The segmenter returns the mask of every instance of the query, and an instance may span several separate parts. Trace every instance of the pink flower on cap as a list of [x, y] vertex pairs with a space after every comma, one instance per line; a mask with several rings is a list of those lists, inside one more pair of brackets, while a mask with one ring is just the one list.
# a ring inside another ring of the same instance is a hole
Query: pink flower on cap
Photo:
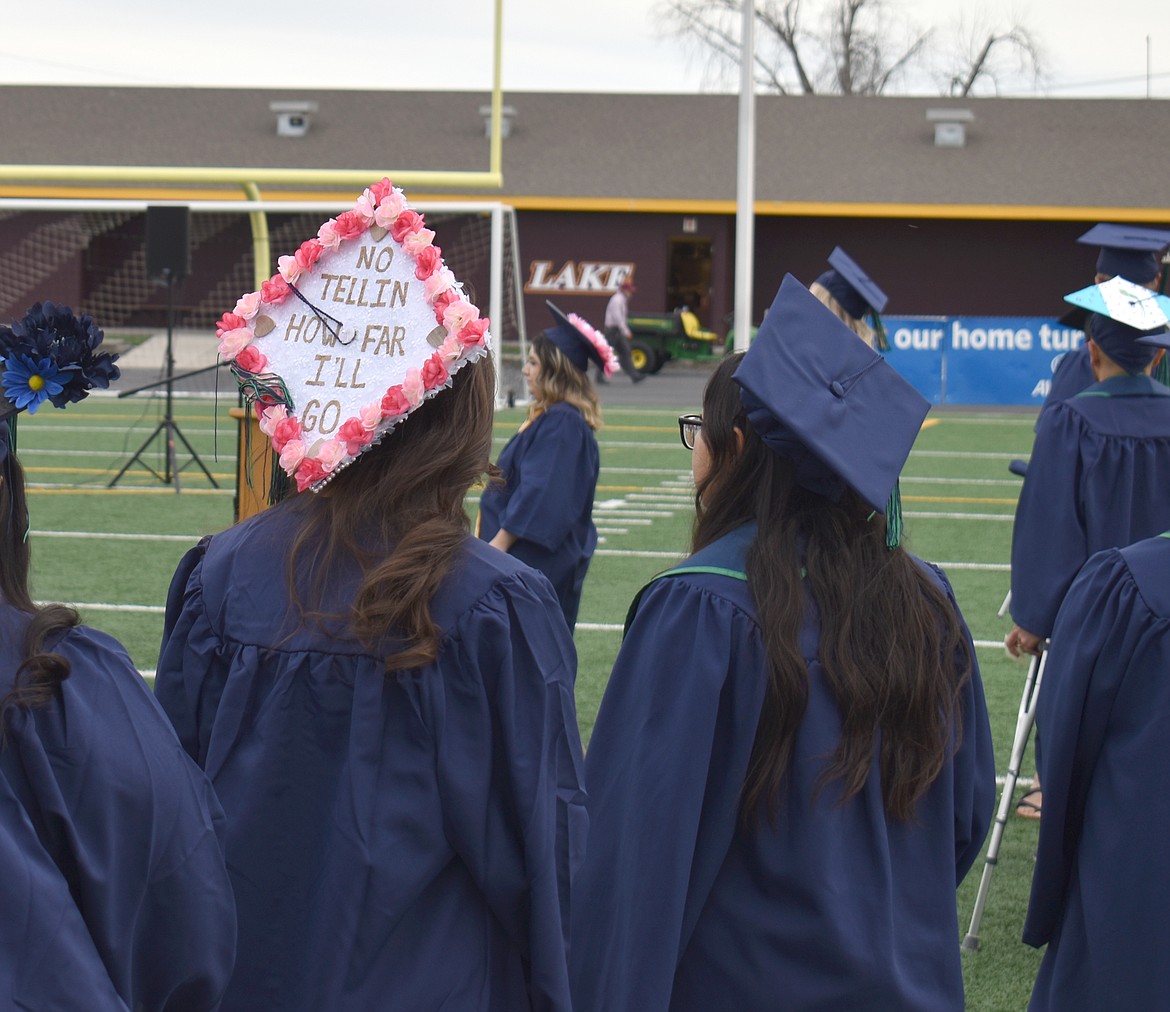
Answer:
[[356, 211], [347, 211], [337, 216], [334, 225], [334, 230], [341, 240], [349, 240], [354, 239], [364, 234], [368, 227], [367, 223]]
[[444, 310], [442, 321], [449, 331], [457, 334], [470, 324], [479, 318], [479, 309], [465, 300], [461, 299], [452, 303]]
[[437, 352], [442, 361], [449, 366], [460, 358], [464, 351], [464, 344], [457, 335], [452, 334], [448, 334]]
[[427, 297], [434, 303], [437, 297], [444, 292], [455, 289], [456, 280], [449, 268], [443, 266], [424, 279]]
[[336, 219], [332, 218], [322, 224], [318, 230], [317, 237], [323, 247], [332, 250], [336, 250], [340, 247], [341, 237], [336, 228]]
[[260, 421], [260, 431], [265, 435], [270, 436], [273, 432], [277, 422], [289, 417], [289, 409], [282, 404], [278, 404], [271, 407], [263, 408], [263, 411], [257, 411], [256, 414]]
[[397, 418], [407, 413], [412, 407], [400, 384], [389, 388], [379, 404], [384, 418]]
[[406, 208], [405, 198], [400, 191], [392, 190], [380, 200], [375, 212], [374, 217], [375, 223], [382, 227], [389, 229]]
[[320, 461], [321, 465], [327, 473], [332, 472], [347, 455], [345, 444], [335, 437], [321, 443], [316, 449], [316, 458]]
[[391, 181], [388, 177], [385, 177], [370, 186], [366, 192], [370, 194], [373, 204], [376, 206], [389, 195], [393, 192], [393, 185]]
[[376, 208], [380, 198], [374, 196], [371, 189], [367, 188], [357, 200], [354, 210], [366, 222], [367, 226], [374, 222]]
[[304, 241], [293, 256], [283, 256], [278, 259], [279, 274], [290, 284], [295, 284], [301, 275], [312, 267], [319, 259], [322, 254], [324, 247], [318, 238]]
[[432, 304], [437, 322], [445, 325], [445, 314], [449, 306], [459, 301], [460, 297], [458, 292], [449, 288], [448, 290], [441, 292], [433, 298]]
[[359, 412], [359, 418], [364, 428], [371, 432], [377, 428], [380, 424], [383, 416], [382, 406], [380, 402], [373, 402], [362, 407]]
[[302, 266], [297, 263], [295, 256], [289, 255], [283, 255], [278, 258], [278, 271], [288, 284], [295, 285], [299, 279], [304, 269]]
[[216, 327], [216, 334], [217, 338], [221, 338], [223, 334], [229, 331], [246, 327], [247, 321], [242, 317], [232, 312], [225, 312], [217, 322]]
[[289, 417], [287, 407], [282, 404], [269, 407], [258, 412], [258, 421], [259, 427], [264, 434], [271, 437], [277, 423]]
[[246, 320], [250, 320], [255, 317], [260, 307], [261, 301], [261, 293], [253, 292], [244, 295], [239, 298], [233, 310], [234, 314]]
[[418, 213], [409, 209], [405, 209], [397, 216], [390, 228], [390, 233], [394, 240], [400, 244], [404, 242], [406, 236], [417, 231], [423, 227], [423, 219]]
[[434, 231], [426, 228], [420, 228], [419, 230], [406, 236], [403, 240], [403, 248], [409, 253], [414, 256], [431, 245], [435, 235]]
[[270, 305], [275, 305], [280, 303], [288, 296], [290, 289], [284, 278], [277, 274], [261, 285], [261, 296], [264, 302]]
[[238, 352], [235, 359], [236, 365], [249, 372], [256, 373], [262, 372], [267, 365], [267, 357], [253, 344], [249, 344]]
[[426, 388], [418, 368], [409, 368], [402, 384], [402, 391], [412, 409], [421, 403]]
[[338, 430], [337, 441], [344, 446], [346, 453], [350, 456], [356, 456], [372, 441], [373, 433], [365, 427], [360, 418], [354, 417], [345, 421]]
[[489, 328], [489, 320], [485, 318], [478, 318], [465, 325], [458, 333], [458, 339], [464, 345], [470, 347], [486, 344], [485, 336]]
[[288, 416], [274, 423], [270, 436], [274, 447], [279, 453], [291, 441], [301, 439], [303, 435], [299, 420], [294, 416]]
[[293, 474], [305, 456], [307, 448], [303, 440], [299, 439], [294, 439], [285, 444], [283, 448], [279, 453], [279, 464], [287, 474]]
[[302, 459], [296, 469], [295, 476], [298, 492], [303, 492], [311, 485], [326, 478], [327, 472], [321, 463], [317, 458], [306, 455]]
[[426, 390], [432, 390], [443, 385], [449, 379], [449, 374], [440, 354], [436, 352], [422, 365], [421, 374], [423, 385]]
[[425, 281], [438, 271], [442, 265], [441, 250], [433, 245], [427, 245], [416, 254], [415, 277], [421, 281]]
[[244, 347], [252, 342], [254, 335], [250, 329], [244, 328], [238, 328], [221, 334], [218, 350], [219, 355], [229, 361], [234, 359]]

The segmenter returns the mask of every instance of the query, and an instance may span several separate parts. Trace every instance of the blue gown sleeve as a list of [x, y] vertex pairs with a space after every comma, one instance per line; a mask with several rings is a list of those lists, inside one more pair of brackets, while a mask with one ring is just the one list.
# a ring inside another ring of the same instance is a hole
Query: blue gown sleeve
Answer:
[[202, 544], [187, 553], [181, 561], [169, 587], [164, 622], [164, 635], [155, 679], [155, 695], [168, 717], [184, 750], [201, 767], [206, 769], [211, 730], [228, 668], [221, 660], [226, 654], [219, 636], [206, 615], [201, 577], [205, 548]]
[[500, 591], [462, 621], [453, 648], [440, 662], [446, 688], [437, 746], [439, 787], [448, 837], [486, 897], [489, 906], [525, 961], [532, 1009], [570, 1009], [567, 947], [571, 881], [584, 853], [587, 830], [582, 757], [573, 692], [576, 652], [551, 589], [541, 574], [526, 572], [512, 577]]
[[590, 828], [587, 856], [574, 888], [571, 957], [575, 1008], [583, 1012], [652, 1012], [667, 1009], [678, 963], [734, 835], [742, 790], [764, 690], [763, 678], [737, 678], [737, 672], [765, 672], [762, 639], [751, 617], [728, 601], [701, 591], [674, 577], [653, 583], [644, 593], [620, 651], [599, 712], [586, 759]]
[[215, 1009], [227, 983], [235, 958], [235, 904], [222, 853], [223, 813], [208, 781], [182, 751], [162, 710], [120, 646], [103, 634], [82, 627], [71, 631], [57, 648], [70, 662], [73, 672], [63, 684], [59, 704], [21, 714], [13, 723], [13, 744], [30, 791], [26, 803], [41, 841], [65, 880], [115, 988], [132, 1009]]
[[520, 538], [534, 542], [549, 551], [556, 549], [578, 520], [595, 491], [597, 476], [597, 454], [595, 436], [577, 411], [557, 410], [547, 412], [534, 422], [531, 431], [532, 438], [523, 455], [518, 484], [513, 490], [499, 519], [499, 526]]
[[[1044, 791], [1044, 817], [1041, 824], [1030, 900], [1023, 941], [1037, 947], [1051, 940], [1060, 920], [1065, 893], [1074, 866], [1084, 820], [1086, 798], [1119, 690], [1143, 629], [1133, 621], [1135, 610], [1140, 609], [1140, 595], [1118, 550], [1110, 550], [1093, 556], [1074, 582], [1058, 615], [1037, 706], [1037, 725], [1045, 741], [1037, 768]], [[1134, 777], [1141, 782], [1141, 770], [1133, 770]]]
[[1080, 497], [1081, 465], [1078, 416], [1062, 403], [1046, 411], [1039, 421], [1034, 446], [1016, 510], [1012, 544], [1011, 575], [1012, 589], [1011, 614], [1017, 625], [1035, 635], [1048, 639], [1065, 592], [1088, 556], [1087, 528]]
[[0, 792], [0, 907], [5, 913], [0, 919], [0, 1004], [13, 1009], [64, 1009], [75, 1007], [82, 995], [86, 1008], [99, 1012], [128, 1012], [128, 1007], [116, 991], [65, 880], [43, 848], [26, 813], [7, 792]]

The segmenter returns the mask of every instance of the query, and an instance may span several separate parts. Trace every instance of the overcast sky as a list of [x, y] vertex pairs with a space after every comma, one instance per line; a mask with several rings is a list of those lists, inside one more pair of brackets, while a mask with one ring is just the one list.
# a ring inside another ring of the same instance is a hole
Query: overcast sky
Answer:
[[[487, 89], [490, 85], [493, 0], [336, 0], [327, 4], [316, 0], [201, 0], [194, 4], [138, 0], [3, 0], [0, 83], [106, 84], [176, 86]], [[705, 61], [663, 31], [658, 0], [504, 0], [503, 84], [506, 90], [669, 92], [735, 90], [735, 77], [715, 78]], [[959, 23], [987, 27], [1023, 22], [1043, 46], [1048, 77], [1041, 89], [1019, 76], [1005, 78], [1007, 95], [1142, 97], [1147, 95], [1147, 58], [1149, 54], [1149, 95], [1170, 99], [1170, 0], [1021, 0], [1013, 6], [1002, 0], [886, 0], [893, 10], [951, 40]], [[921, 69], [903, 93], [938, 94], [930, 67]], [[826, 0], [803, 0], [806, 11], [815, 12]]]

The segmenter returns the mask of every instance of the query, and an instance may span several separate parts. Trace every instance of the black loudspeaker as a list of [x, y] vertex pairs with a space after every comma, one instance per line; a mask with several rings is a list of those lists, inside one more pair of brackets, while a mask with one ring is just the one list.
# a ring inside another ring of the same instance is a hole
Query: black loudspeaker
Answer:
[[189, 208], [185, 206], [148, 206], [146, 210], [145, 244], [146, 271], [149, 278], [179, 280], [190, 273], [189, 227]]

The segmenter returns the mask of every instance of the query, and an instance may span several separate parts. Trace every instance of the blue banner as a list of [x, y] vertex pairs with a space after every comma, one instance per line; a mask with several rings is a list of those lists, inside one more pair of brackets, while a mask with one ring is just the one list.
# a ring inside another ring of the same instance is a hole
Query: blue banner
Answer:
[[1055, 319], [1042, 317], [882, 317], [890, 347], [886, 356], [891, 364], [933, 404], [1041, 405], [1048, 391], [1054, 369], [1062, 355], [1080, 346], [1085, 339], [1082, 330], [1061, 326]]

